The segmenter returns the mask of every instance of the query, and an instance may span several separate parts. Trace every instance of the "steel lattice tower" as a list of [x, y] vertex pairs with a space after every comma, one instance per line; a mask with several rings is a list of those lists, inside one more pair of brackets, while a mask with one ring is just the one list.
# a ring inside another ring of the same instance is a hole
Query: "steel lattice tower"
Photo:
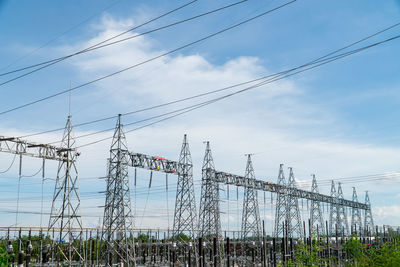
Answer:
[[55, 228], [58, 228], [59, 236], [59, 245], [63, 242], [68, 242], [68, 253], [62, 253], [67, 261], [71, 262], [73, 259], [73, 254], [77, 253], [81, 259], [83, 259], [78, 250], [72, 251], [74, 249], [72, 245], [73, 241], [80, 238], [81, 232], [73, 232], [72, 229], [75, 228], [82, 229], [82, 223], [80, 211], [80, 199], [78, 181], [78, 174], [76, 166], [76, 160], [78, 155], [75, 148], [75, 141], [72, 136], [72, 128], [71, 116], [68, 117], [61, 145], [63, 150], [59, 151], [65, 159], [59, 162], [52, 204], [51, 213], [49, 221], [49, 231]]
[[301, 220], [299, 206], [298, 202], [298, 198], [294, 196], [295, 194], [290, 192], [291, 189], [295, 189], [297, 187], [296, 185], [295, 178], [293, 173], [293, 169], [291, 167], [289, 168], [290, 172], [288, 180], [288, 189], [289, 191], [287, 197], [286, 221], [287, 222], [288, 230], [288, 237], [303, 237], [302, 225]]
[[365, 200], [365, 204], [368, 205], [369, 208], [366, 210], [365, 209], [365, 214], [364, 223], [365, 231], [370, 232], [368, 233], [373, 234], [375, 229], [374, 228], [374, 224], [371, 209], [370, 199], [369, 198], [368, 191], [366, 191]]
[[128, 162], [129, 158], [125, 135], [123, 129], [121, 122], [121, 116], [119, 115], [114, 134], [110, 151], [110, 156], [108, 164], [108, 168], [107, 185], [103, 224], [104, 230], [103, 235], [103, 239], [106, 243], [106, 251], [105, 255], [107, 267], [115, 263], [119, 263], [123, 262], [125, 266], [134, 266], [133, 249], [133, 241], [130, 236], [133, 225], [133, 220], [131, 210], [129, 183], [128, 174]]
[[[351, 232], [357, 232], [361, 227], [362, 229], [362, 222], [360, 209], [356, 208], [353, 207], [352, 209], [351, 228]], [[352, 201], [358, 202], [358, 199], [355, 187], [353, 187], [353, 190]]]
[[[311, 231], [312, 235], [317, 233], [317, 228], [320, 233], [325, 233], [325, 230], [323, 217], [321, 208], [320, 203], [319, 201], [311, 200], [310, 219]], [[313, 179], [312, 178], [312, 183], [311, 192], [314, 193], [319, 193], [318, 188], [317, 182], [315, 176], [316, 175], [312, 175]]]
[[[284, 231], [283, 227], [283, 223], [285, 223], [286, 217], [287, 201], [286, 203], [287, 198], [287, 194], [286, 190], [284, 189], [285, 191], [277, 194], [276, 207], [275, 218], [274, 237], [278, 237], [282, 234], [283, 236]], [[277, 184], [279, 185], [286, 186], [286, 183], [283, 168], [283, 164], [280, 164], [280, 168], [279, 171]]]
[[[242, 240], [249, 240], [256, 241], [261, 243], [262, 239], [261, 226], [259, 210], [257, 192], [254, 188], [249, 186], [244, 189], [243, 209], [242, 220]], [[254, 171], [250, 154], [248, 154], [247, 165], [246, 167], [245, 178], [251, 179], [255, 179]]]
[[[345, 206], [343, 205], [338, 205], [338, 233], [339, 233], [346, 236], [349, 232], [349, 229], [347, 215], [347, 210]], [[337, 197], [340, 199], [344, 199], [343, 193], [342, 191], [341, 184], [339, 181], [338, 186]]]
[[209, 142], [207, 140], [205, 155], [202, 168], [202, 182], [199, 217], [199, 231], [200, 229], [199, 238], [201, 236], [210, 250], [213, 246], [213, 241], [215, 237], [217, 241], [217, 250], [215, 254], [220, 264], [222, 261], [223, 247], [223, 243], [220, 242], [221, 237], [221, 228], [219, 204], [219, 184], [213, 179], [215, 174], [215, 168], [212, 156]]
[[178, 179], [175, 207], [174, 219], [173, 234], [174, 237], [184, 234], [188, 235], [191, 239], [195, 239], [195, 235], [194, 231], [196, 226], [196, 204], [194, 191], [193, 178], [193, 168], [191, 155], [189, 149], [189, 145], [187, 141], [187, 137], [185, 133], [184, 137], [181, 151], [179, 160]]
[[[336, 234], [336, 224], [338, 228], [340, 224], [339, 222], [338, 224], [339, 214], [338, 209], [338, 205], [336, 204], [331, 204], [330, 207], [329, 229], [329, 233], [332, 237], [333, 236]], [[331, 191], [330, 196], [333, 197], [337, 197], [334, 181], [332, 179], [331, 187]]]

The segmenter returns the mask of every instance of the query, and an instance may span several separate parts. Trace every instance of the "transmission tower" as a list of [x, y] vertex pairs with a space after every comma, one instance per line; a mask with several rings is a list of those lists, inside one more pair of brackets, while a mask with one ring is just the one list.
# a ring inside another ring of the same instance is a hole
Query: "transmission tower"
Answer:
[[[340, 224], [338, 223], [339, 215], [338, 209], [338, 205], [336, 204], [331, 203], [330, 206], [329, 228], [329, 232], [331, 236], [334, 236], [336, 233], [336, 227], [339, 227]], [[337, 196], [334, 182], [332, 179], [331, 187], [331, 191], [330, 196], [336, 198]]]
[[221, 227], [219, 205], [219, 184], [212, 178], [215, 174], [215, 168], [212, 156], [209, 142], [207, 140], [205, 155], [202, 168], [202, 182], [200, 206], [199, 219], [200, 238], [201, 236], [210, 251], [213, 247], [214, 237], [217, 243], [216, 245], [217, 249], [214, 253], [214, 257], [217, 257], [217, 262], [222, 263], [223, 243], [220, 242], [221, 237]]
[[277, 184], [282, 186], [282, 188], [283, 192], [277, 194], [275, 220], [274, 237], [278, 237], [284, 233], [284, 229], [283, 224], [285, 223], [286, 217], [287, 201], [286, 203], [287, 197], [287, 193], [285, 187], [286, 189], [286, 183], [283, 168], [283, 164], [280, 164], [280, 168], [279, 171]]
[[[262, 238], [260, 216], [259, 211], [257, 191], [252, 187], [246, 187], [244, 190], [243, 208], [242, 219], [242, 240], [250, 240], [255, 241], [261, 243]], [[247, 165], [246, 167], [245, 178], [251, 179], [255, 179], [254, 171], [250, 154], [248, 154]]]
[[[345, 206], [339, 204], [338, 207], [338, 233], [339, 233], [346, 236], [349, 232], [348, 222], [347, 215], [347, 210]], [[344, 199], [343, 193], [342, 190], [341, 184], [339, 181], [338, 186], [337, 197], [340, 199]]]
[[[324, 223], [320, 202], [312, 199], [311, 203], [310, 216], [311, 233], [316, 234], [317, 234], [317, 228], [320, 233], [325, 233], [324, 228], [325, 230]], [[312, 182], [311, 192], [314, 193], [319, 194], [317, 182], [314, 174], [311, 176], [313, 177]]]
[[[64, 160], [60, 161], [58, 166], [57, 175], [52, 203], [51, 213], [49, 221], [49, 232], [56, 228], [59, 233], [59, 245], [65, 241], [68, 245], [68, 253], [61, 253], [68, 262], [72, 261], [75, 253], [82, 259], [81, 253], [72, 246], [73, 241], [80, 238], [82, 231], [73, 231], [73, 228], [82, 229], [82, 221], [80, 211], [80, 199], [78, 181], [78, 175], [76, 165], [77, 156], [80, 155], [76, 152], [75, 145], [75, 141], [72, 135], [72, 128], [71, 116], [68, 117], [61, 145], [63, 149], [59, 151], [63, 156]], [[61, 246], [59, 251], [62, 251]]]
[[292, 194], [291, 189], [296, 189], [296, 185], [295, 178], [293, 173], [293, 169], [291, 167], [289, 168], [290, 172], [288, 180], [288, 192], [287, 199], [286, 220], [288, 228], [288, 237], [303, 237], [302, 225], [301, 220], [299, 206], [298, 202], [298, 198], [296, 197], [294, 191]]
[[131, 208], [129, 184], [128, 173], [128, 152], [125, 135], [123, 131], [123, 127], [121, 123], [121, 115], [119, 115], [114, 134], [110, 151], [110, 156], [108, 164], [108, 168], [107, 185], [103, 224], [104, 229], [103, 238], [106, 244], [106, 252], [105, 256], [107, 266], [111, 266], [115, 263], [123, 263], [127, 266], [134, 266], [133, 243], [132, 235], [133, 219], [131, 213]]
[[368, 193], [368, 191], [366, 191], [365, 200], [365, 204], [368, 205], [368, 209], [365, 210], [364, 226], [366, 232], [371, 234], [372, 236], [374, 233], [374, 224], [371, 209], [371, 205]]
[[185, 133], [179, 160], [178, 171], [179, 175], [178, 180], [175, 207], [174, 219], [173, 234], [174, 237], [184, 234], [188, 235], [191, 239], [195, 238], [194, 230], [196, 226], [196, 213], [195, 198], [193, 180], [193, 168], [191, 155], [189, 149], [189, 145], [187, 141], [187, 137]]
[[[362, 228], [362, 222], [360, 209], [353, 207], [352, 209], [351, 228], [351, 233], [356, 232], [360, 229]], [[352, 201], [357, 202], [358, 202], [358, 199], [355, 187], [353, 187], [353, 190]]]

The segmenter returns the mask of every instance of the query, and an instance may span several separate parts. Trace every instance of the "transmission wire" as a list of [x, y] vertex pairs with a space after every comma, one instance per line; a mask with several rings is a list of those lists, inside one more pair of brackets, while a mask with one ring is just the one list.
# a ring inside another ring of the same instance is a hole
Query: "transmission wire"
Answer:
[[27, 107], [64, 94], [78, 89], [97, 82], [140, 66], [155, 60], [176, 52], [193, 45], [204, 41], [218, 35], [235, 28], [261, 17], [295, 2], [297, 0], [293, 0], [275, 8], [269, 10], [250, 18], [223, 29], [201, 38], [186, 44], [174, 49], [168, 51], [146, 60], [135, 64], [117, 71], [79, 85], [56, 93], [21, 105], [4, 111], [0, 112], [0, 116], [11, 112], [17, 110]]
[[17, 154], [14, 154], [13, 160], [12, 161], [8, 168], [4, 171], [1, 171], [0, 174], [2, 174], [8, 172], [12, 167], [15, 161]]
[[[276, 78], [287, 73], [316, 63], [321, 62], [321, 60], [355, 45], [373, 37], [388, 30], [400, 25], [399, 22], [384, 29], [345, 46], [320, 57], [309, 62], [287, 70], [272, 74], [261, 77], [251, 80], [233, 85], [199, 94], [192, 96], [176, 100], [153, 106], [133, 111], [128, 112], [121, 114], [122, 116], [134, 114], [169, 105], [204, 96], [226, 90], [258, 81], [268, 78]], [[78, 127], [87, 125], [108, 120], [118, 117], [118, 115], [114, 116], [111, 116], [78, 124], [74, 125], [74, 127]], [[18, 138], [22, 138], [39, 135], [52, 132], [63, 130], [66, 128], [62, 127], [60, 128], [54, 129], [37, 133], [21, 136]]]
[[125, 31], [107, 39], [99, 42], [84, 49], [74, 53], [68, 55], [39, 63], [10, 71], [9, 72], [1, 73], [0, 76], [4, 76], [10, 74], [32, 68], [47, 64], [49, 64], [43, 67], [42, 67], [16, 78], [22, 78], [22, 77], [37, 71], [44, 68], [48, 67], [66, 59], [89, 51], [97, 49], [96, 47], [98, 47], [102, 44], [114, 39], [127, 33], [135, 30], [168, 15], [181, 9], [197, 1], [198, 0], [194, 0], [192, 1], [161, 15], [154, 18], [139, 25], [131, 28]]

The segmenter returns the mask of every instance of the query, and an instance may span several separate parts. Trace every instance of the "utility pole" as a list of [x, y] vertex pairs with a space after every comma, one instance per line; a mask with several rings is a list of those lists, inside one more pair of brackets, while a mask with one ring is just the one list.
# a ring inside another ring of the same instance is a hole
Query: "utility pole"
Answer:
[[[80, 254], [80, 251], [72, 246], [74, 240], [80, 239], [82, 225], [82, 221], [80, 211], [80, 200], [78, 180], [78, 174], [76, 165], [76, 161], [79, 154], [76, 152], [75, 145], [75, 141], [72, 135], [72, 128], [71, 116], [68, 117], [61, 145], [62, 149], [58, 151], [64, 159], [59, 162], [52, 204], [51, 213], [49, 220], [49, 231], [53, 231], [56, 227], [59, 233], [58, 240], [58, 249], [70, 265], [73, 260], [73, 255], [76, 253], [82, 261], [84, 256]], [[66, 242], [68, 247], [68, 252], [66, 253], [62, 251], [61, 244]], [[78, 229], [78, 231], [73, 231], [74, 227]]]
[[107, 185], [103, 224], [104, 230], [102, 239], [106, 244], [106, 251], [104, 256], [106, 260], [106, 265], [111, 266], [115, 263], [122, 263], [126, 266], [134, 266], [134, 251], [132, 235], [133, 221], [131, 209], [130, 195], [128, 173], [128, 164], [129, 158], [127, 145], [125, 136], [121, 122], [121, 115], [119, 115], [114, 134], [110, 151], [110, 156], [108, 166]]
[[[324, 222], [321, 208], [320, 203], [319, 201], [312, 200], [311, 202], [310, 215], [310, 219], [311, 233], [316, 234], [317, 234], [317, 229], [322, 233], [326, 232], [325, 231]], [[314, 193], [318, 194], [319, 192], [317, 183], [315, 175], [313, 173], [312, 178], [313, 176], [312, 183], [311, 192]]]

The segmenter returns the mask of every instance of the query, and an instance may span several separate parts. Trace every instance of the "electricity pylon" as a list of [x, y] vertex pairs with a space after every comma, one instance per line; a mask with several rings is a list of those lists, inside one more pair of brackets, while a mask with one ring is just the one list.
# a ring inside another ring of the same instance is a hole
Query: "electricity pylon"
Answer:
[[[75, 253], [83, 260], [83, 258], [79, 251], [72, 246], [73, 241], [80, 238], [82, 231], [73, 231], [74, 228], [82, 229], [82, 221], [80, 211], [80, 199], [78, 181], [78, 174], [76, 166], [76, 162], [78, 154], [75, 148], [75, 141], [72, 135], [72, 128], [71, 116], [68, 117], [61, 145], [62, 150], [57, 152], [62, 154], [64, 160], [60, 161], [58, 166], [57, 175], [52, 203], [51, 213], [49, 221], [49, 231], [56, 228], [59, 233], [59, 243], [60, 252], [70, 264], [73, 259]], [[60, 247], [63, 242], [66, 242], [68, 246], [68, 252], [64, 253]]]
[[[330, 207], [329, 228], [329, 233], [332, 237], [333, 236], [336, 234], [336, 227], [339, 227], [340, 224], [338, 222], [339, 215], [338, 210], [338, 205], [331, 202]], [[336, 198], [337, 196], [334, 182], [332, 179], [331, 187], [331, 191], [330, 196]]]
[[[345, 236], [349, 233], [349, 229], [347, 215], [347, 210], [345, 206], [340, 204], [338, 206], [338, 233]], [[338, 199], [344, 199], [343, 193], [342, 191], [341, 184], [339, 181], [338, 185], [338, 189], [337, 194]]]
[[185, 133], [184, 137], [181, 151], [179, 160], [178, 171], [179, 174], [178, 179], [175, 207], [174, 219], [173, 232], [173, 236], [177, 237], [183, 234], [188, 235], [191, 239], [195, 239], [196, 215], [196, 203], [194, 190], [193, 179], [193, 168], [191, 155], [189, 150], [189, 146], [186, 135]]
[[365, 210], [364, 227], [366, 232], [372, 235], [374, 234], [374, 224], [371, 209], [371, 205], [368, 193], [368, 191], [366, 191], [365, 199], [365, 203], [369, 208]]
[[216, 251], [214, 251], [214, 256], [219, 265], [222, 263], [223, 251], [223, 243], [220, 242], [221, 237], [221, 228], [219, 204], [219, 184], [213, 179], [215, 175], [215, 168], [212, 156], [209, 142], [207, 140], [205, 155], [202, 168], [202, 182], [200, 206], [199, 219], [199, 231], [200, 229], [199, 237], [203, 238], [208, 250], [212, 249], [214, 245], [213, 242], [216, 242]]
[[[320, 203], [319, 201], [312, 200], [311, 202], [310, 215], [310, 221], [311, 229], [310, 229], [312, 234], [317, 234], [317, 228], [319, 232], [320, 233], [324, 234], [325, 232], [324, 222], [321, 208]], [[314, 174], [311, 176], [313, 177], [312, 182], [311, 192], [319, 194], [317, 182]]]
[[[351, 227], [351, 233], [356, 232], [360, 229], [362, 228], [362, 222], [360, 209], [354, 207], [352, 208]], [[358, 202], [358, 199], [355, 187], [353, 187], [353, 190], [352, 201], [357, 202]]]
[[292, 189], [296, 189], [297, 187], [295, 179], [293, 172], [293, 170], [290, 166], [289, 171], [290, 171], [288, 181], [288, 189], [287, 202], [286, 217], [286, 221], [288, 229], [288, 237], [303, 237], [303, 235], [301, 219], [298, 201], [298, 199], [295, 195], [295, 194], [291, 192]]
[[282, 186], [281, 188], [282, 192], [277, 194], [276, 207], [275, 218], [274, 237], [278, 237], [284, 233], [284, 229], [283, 224], [285, 223], [286, 217], [287, 201], [286, 203], [287, 196], [286, 187], [286, 183], [283, 168], [283, 164], [280, 164], [280, 168], [279, 171], [277, 184]]
[[[260, 218], [257, 191], [250, 185], [244, 189], [243, 209], [242, 218], [242, 239], [246, 241], [252, 240], [261, 243], [262, 239], [261, 225]], [[247, 165], [246, 167], [245, 178], [251, 179], [255, 179], [255, 176], [250, 154], [248, 154]]]
[[107, 266], [111, 266], [116, 263], [122, 263], [126, 266], [134, 266], [134, 251], [132, 235], [133, 220], [131, 210], [129, 183], [128, 174], [128, 162], [129, 158], [125, 135], [123, 131], [123, 127], [121, 123], [121, 117], [119, 114], [111, 146], [108, 166], [107, 185], [103, 224], [104, 229], [103, 236], [103, 241], [105, 241], [106, 248], [105, 257]]

